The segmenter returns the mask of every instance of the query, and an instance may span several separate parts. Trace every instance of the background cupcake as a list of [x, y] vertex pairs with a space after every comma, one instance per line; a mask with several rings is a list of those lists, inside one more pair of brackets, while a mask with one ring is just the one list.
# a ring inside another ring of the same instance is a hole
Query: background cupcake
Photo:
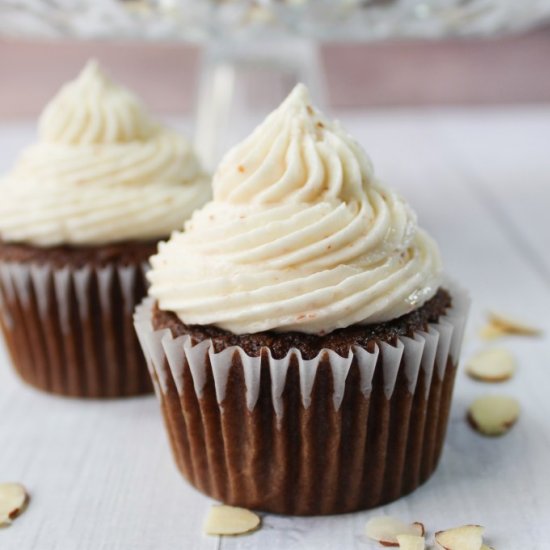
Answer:
[[3, 331], [15, 367], [24, 380], [41, 389], [69, 396], [110, 397], [139, 394], [150, 390], [150, 383], [131, 323], [132, 310], [146, 292], [145, 272], [148, 258], [154, 251], [157, 240], [166, 237], [210, 197], [209, 183], [189, 145], [182, 137], [150, 119], [135, 96], [112, 82], [94, 62], [90, 62], [76, 80], [64, 86], [43, 112], [39, 125], [39, 140], [22, 154], [11, 173], [0, 182], [0, 317]]
[[411, 491], [431, 475], [441, 454], [467, 306], [465, 294], [450, 283], [443, 283], [440, 256], [435, 242], [417, 226], [416, 217], [404, 200], [377, 181], [363, 149], [336, 123], [329, 121], [312, 107], [306, 88], [299, 85], [251, 136], [228, 153], [214, 177], [214, 199], [192, 217], [182, 233], [175, 233], [152, 260], [150, 299], [137, 309], [135, 324], [159, 394], [174, 455], [181, 472], [200, 490], [228, 503], [280, 513], [301, 514], [333, 514], [376, 506]]

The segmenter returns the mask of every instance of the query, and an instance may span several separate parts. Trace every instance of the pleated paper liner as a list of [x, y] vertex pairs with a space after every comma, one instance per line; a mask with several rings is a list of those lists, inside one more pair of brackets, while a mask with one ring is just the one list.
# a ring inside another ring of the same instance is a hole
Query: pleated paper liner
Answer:
[[34, 387], [55, 394], [74, 397], [107, 398], [135, 395], [152, 392], [151, 380], [133, 326], [133, 311], [146, 294], [145, 264], [121, 265], [114, 260], [104, 266], [95, 266], [54, 268], [50, 265], [20, 262], [0, 262], [0, 323], [14, 367], [23, 380]]
[[469, 300], [465, 293], [453, 285], [446, 285], [452, 296], [452, 308], [426, 331], [417, 331], [413, 338], [401, 337], [395, 345], [373, 343], [369, 350], [355, 346], [345, 359], [330, 350], [322, 350], [315, 359], [305, 360], [297, 350], [291, 350], [284, 359], [274, 359], [268, 349], [263, 349], [259, 357], [250, 357], [238, 346], [215, 353], [209, 340], [193, 345], [188, 335], [174, 338], [168, 329], [155, 331], [151, 324], [153, 301], [148, 299], [136, 310], [135, 323], [161, 406], [175, 460], [183, 475], [199, 490], [225, 503], [282, 514], [307, 515], [336, 514], [375, 507], [409, 493], [429, 478], [438, 463], [446, 431], [454, 382]]

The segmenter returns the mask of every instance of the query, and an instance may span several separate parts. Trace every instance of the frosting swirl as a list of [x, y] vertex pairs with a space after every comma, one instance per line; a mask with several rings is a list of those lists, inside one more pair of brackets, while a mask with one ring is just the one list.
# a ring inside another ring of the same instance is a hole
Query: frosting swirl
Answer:
[[61, 244], [93, 245], [130, 240], [151, 240], [166, 237], [210, 197], [209, 182], [187, 141], [176, 133], [151, 120], [138, 99], [127, 90], [113, 83], [94, 62], [90, 62], [75, 81], [65, 85], [45, 109], [39, 121], [39, 141], [22, 154], [11, 173], [0, 183], [0, 234], [3, 240], [29, 243], [41, 246], [52, 246]]
[[370, 162], [362, 149], [339, 125], [328, 120], [312, 107], [306, 87], [298, 85], [285, 101], [247, 139], [230, 151], [222, 161], [214, 178], [214, 199], [188, 221], [183, 232], [174, 233], [169, 241], [160, 245], [158, 254], [152, 258], [151, 293], [158, 301], [160, 309], [173, 311], [187, 324], [214, 325], [238, 334], [271, 330], [325, 333], [354, 324], [369, 324], [395, 319], [418, 307], [434, 295], [441, 281], [441, 262], [436, 243], [417, 226], [415, 215], [401, 197], [375, 180]]

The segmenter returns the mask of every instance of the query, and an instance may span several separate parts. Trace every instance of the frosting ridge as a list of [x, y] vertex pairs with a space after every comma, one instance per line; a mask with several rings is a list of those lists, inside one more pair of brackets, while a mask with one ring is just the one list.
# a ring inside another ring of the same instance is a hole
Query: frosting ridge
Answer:
[[158, 130], [149, 117], [138, 98], [126, 89], [113, 83], [111, 79], [103, 72], [96, 61], [91, 60], [75, 80], [64, 85], [51, 102], [46, 106], [39, 122], [39, 136], [41, 141], [61, 144], [124, 143], [151, 138]]
[[92, 245], [129, 240], [152, 240], [168, 236], [171, 231], [179, 227], [192, 211], [206, 202], [210, 195], [209, 182], [188, 142], [175, 132], [153, 121], [133, 94], [110, 80], [95, 62], [90, 62], [75, 80], [65, 85], [45, 108], [39, 122], [39, 140], [22, 153], [12, 170], [0, 184], [3, 199], [0, 204], [0, 236], [7, 241], [25, 242], [41, 246], [52, 246], [61, 244]]
[[169, 241], [160, 245], [158, 254], [152, 258], [151, 293], [157, 300], [161, 309], [173, 311], [187, 324], [214, 325], [238, 334], [272, 330], [325, 333], [354, 324], [368, 324], [394, 319], [418, 307], [435, 294], [441, 280], [441, 262], [436, 244], [417, 224], [416, 216], [404, 200], [375, 179], [370, 161], [360, 146], [336, 123], [330, 121], [312, 107], [307, 90], [300, 84], [289, 96], [249, 137], [229, 151], [214, 176], [214, 198], [188, 221], [183, 232], [174, 233]]
[[249, 137], [229, 151], [221, 163], [214, 177], [213, 184], [216, 200], [237, 204], [270, 204], [284, 202], [302, 202], [309, 203], [324, 199], [357, 200], [364, 195], [363, 182], [372, 179], [372, 168], [369, 160], [356, 142], [336, 123], [328, 121], [319, 111], [313, 109], [307, 89], [302, 85], [298, 85], [285, 100]]

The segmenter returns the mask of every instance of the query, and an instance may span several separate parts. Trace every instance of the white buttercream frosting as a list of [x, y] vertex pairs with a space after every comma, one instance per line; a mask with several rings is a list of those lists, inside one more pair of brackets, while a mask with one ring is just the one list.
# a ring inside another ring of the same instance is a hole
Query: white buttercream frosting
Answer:
[[40, 246], [50, 246], [62, 244], [93, 245], [130, 240], [144, 241], [166, 237], [183, 223], [195, 209], [203, 205], [210, 198], [210, 184], [190, 146], [183, 137], [150, 119], [139, 100], [130, 92], [112, 82], [94, 62], [90, 62], [76, 80], [64, 86], [45, 109], [39, 123], [39, 141], [22, 153], [12, 171], [0, 182], [0, 236], [5, 241], [24, 242]]
[[328, 120], [312, 107], [307, 89], [299, 84], [285, 101], [244, 141], [227, 153], [214, 177], [214, 199], [187, 221], [184, 232], [175, 233], [169, 241], [160, 245], [158, 254], [152, 258], [151, 295], [157, 299], [161, 309], [175, 312], [185, 324], [214, 325], [238, 334], [271, 330], [325, 333], [355, 324], [370, 324], [395, 319], [417, 308], [434, 295], [441, 283], [441, 260], [435, 241], [417, 227], [416, 216], [402, 198], [377, 181], [365, 152], [337, 123]]

